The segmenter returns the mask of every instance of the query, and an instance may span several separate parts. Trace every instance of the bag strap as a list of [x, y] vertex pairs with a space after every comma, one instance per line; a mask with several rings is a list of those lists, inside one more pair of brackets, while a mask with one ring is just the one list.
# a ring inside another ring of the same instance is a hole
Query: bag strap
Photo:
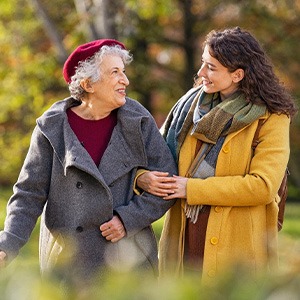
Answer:
[[281, 185], [279, 189], [278, 194], [279, 195], [281, 199], [278, 205], [279, 206], [278, 219], [277, 226], [278, 224], [278, 230], [279, 232], [282, 228], [284, 219], [285, 208], [287, 197], [288, 192], [287, 179], [288, 175], [290, 174], [288, 168], [286, 168], [285, 174], [282, 181]]
[[262, 126], [264, 121], [263, 119], [259, 119], [257, 128], [256, 129], [252, 143], [252, 145], [251, 145], [253, 152], [257, 146], [259, 142], [258, 135], [259, 137], [259, 132]]
[[[288, 167], [286, 167], [286, 170], [279, 189], [278, 191], [278, 195], [279, 195], [281, 200], [278, 204], [279, 209], [278, 216], [277, 224], [279, 232], [282, 228], [284, 217], [285, 207], [287, 196], [288, 191], [287, 182], [287, 178], [290, 173]], [[259, 134], [259, 132], [263, 124], [263, 120], [261, 118], [258, 123], [257, 129], [256, 129], [252, 143], [252, 150], [254, 151], [259, 142], [258, 138]]]

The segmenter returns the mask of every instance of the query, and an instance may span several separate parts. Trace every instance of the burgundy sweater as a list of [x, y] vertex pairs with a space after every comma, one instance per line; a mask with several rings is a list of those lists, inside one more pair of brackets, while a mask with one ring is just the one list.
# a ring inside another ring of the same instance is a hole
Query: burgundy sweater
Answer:
[[98, 120], [87, 120], [82, 118], [75, 113], [69, 108], [67, 111], [68, 120], [72, 129], [83, 146], [89, 154], [97, 166], [98, 166], [110, 140], [112, 132], [117, 122], [117, 110], [112, 111], [110, 115], [102, 119]]

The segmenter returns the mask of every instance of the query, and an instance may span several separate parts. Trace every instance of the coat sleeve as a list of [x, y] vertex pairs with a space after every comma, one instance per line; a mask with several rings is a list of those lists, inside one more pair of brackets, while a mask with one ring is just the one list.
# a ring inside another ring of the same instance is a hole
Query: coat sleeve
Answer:
[[[120, 216], [126, 229], [128, 236], [134, 235], [139, 231], [163, 216], [166, 212], [176, 201], [167, 201], [143, 191], [141, 195], [134, 194], [133, 197], [126, 206], [121, 206], [115, 209], [116, 213]], [[144, 166], [145, 169], [152, 170], [169, 172], [170, 176], [177, 174], [177, 167], [167, 144], [161, 135], [153, 118], [150, 115], [149, 118], [144, 118], [141, 124], [142, 147], [144, 147], [147, 162], [147, 166]]]
[[51, 147], [48, 141], [41, 133], [37, 127], [36, 127], [33, 132], [29, 149], [17, 181], [13, 189], [13, 194], [8, 203], [7, 208], [7, 217], [6, 215], [4, 230], [0, 232], [0, 249], [7, 253], [9, 261], [18, 255], [20, 248], [27, 242], [36, 223], [43, 210], [47, 197], [51, 173], [50, 174], [52, 160]]

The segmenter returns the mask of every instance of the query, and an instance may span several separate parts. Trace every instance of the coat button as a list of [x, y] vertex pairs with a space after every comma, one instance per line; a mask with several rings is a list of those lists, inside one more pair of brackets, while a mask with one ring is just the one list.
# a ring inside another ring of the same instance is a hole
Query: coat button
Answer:
[[76, 231], [80, 233], [81, 232], [83, 231], [83, 227], [82, 226], [78, 226], [76, 229]]
[[77, 188], [80, 189], [84, 186], [83, 185], [82, 182], [77, 182], [76, 185]]
[[229, 151], [229, 146], [224, 146], [222, 150], [224, 153], [228, 153]]
[[222, 212], [223, 208], [219, 206], [216, 206], [215, 208], [215, 212], [219, 213]]
[[211, 244], [215, 245], [218, 244], [218, 238], [216, 237], [212, 237], [210, 241], [211, 243]]

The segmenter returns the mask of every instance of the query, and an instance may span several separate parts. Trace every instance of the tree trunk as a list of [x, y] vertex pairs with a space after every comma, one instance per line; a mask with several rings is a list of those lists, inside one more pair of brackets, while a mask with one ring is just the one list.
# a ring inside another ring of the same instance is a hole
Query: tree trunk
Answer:
[[63, 63], [66, 59], [68, 55], [66, 50], [64, 46], [62, 37], [57, 29], [56, 25], [55, 24], [50, 17], [45, 8], [40, 0], [31, 0], [31, 2], [34, 8], [38, 18], [40, 19], [44, 26], [44, 29], [49, 37], [49, 38], [55, 47], [57, 51], [58, 55], [58, 62]]
[[195, 46], [196, 38], [193, 34], [193, 30], [196, 21], [194, 16], [191, 12], [192, 8], [192, 0], [179, 0], [183, 8], [183, 20], [184, 38], [183, 45], [185, 53], [185, 58], [186, 64], [184, 76], [184, 85], [183, 87], [185, 91], [191, 88], [193, 83], [193, 79], [195, 75], [195, 63], [194, 59], [195, 53]]

